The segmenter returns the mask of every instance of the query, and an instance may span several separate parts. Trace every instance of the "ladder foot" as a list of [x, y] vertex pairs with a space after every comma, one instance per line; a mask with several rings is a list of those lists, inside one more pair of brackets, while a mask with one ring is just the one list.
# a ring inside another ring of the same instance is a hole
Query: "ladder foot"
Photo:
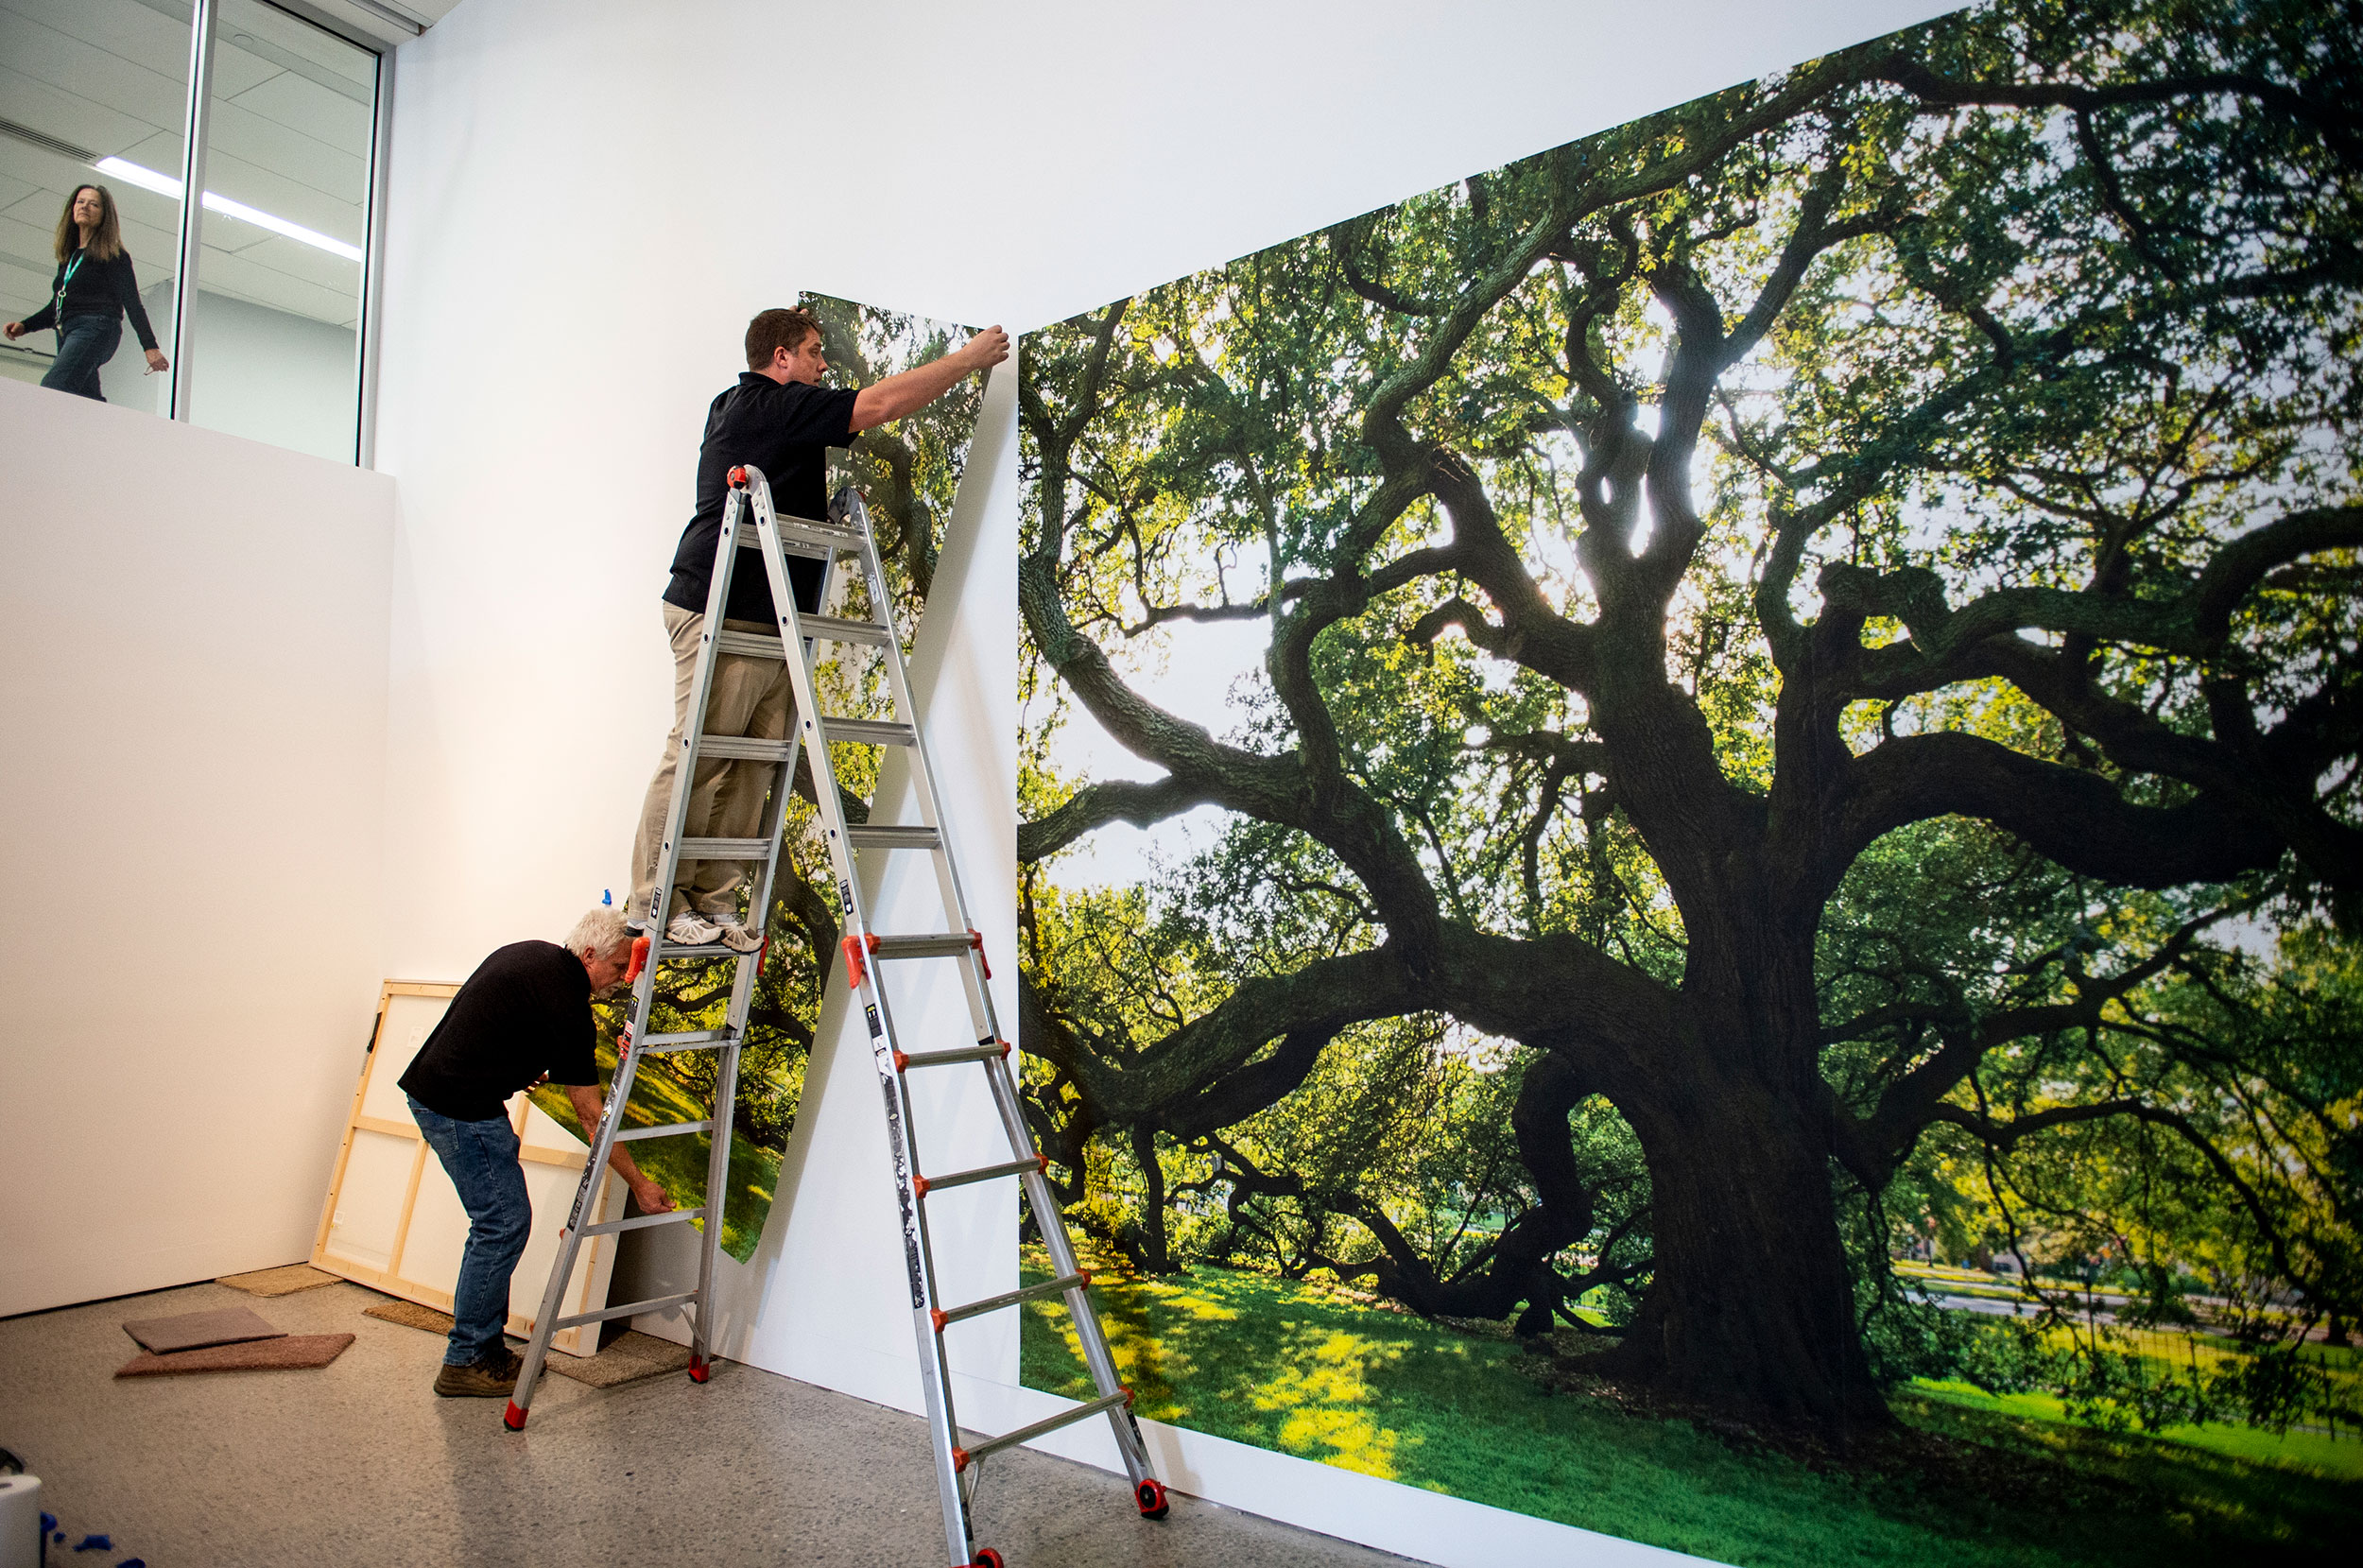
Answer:
[[703, 1384], [709, 1380], [712, 1370], [712, 1363], [705, 1358], [693, 1355], [688, 1366], [688, 1374], [695, 1383]]
[[1004, 1559], [996, 1550], [990, 1548], [983, 1548], [978, 1551], [976, 1557], [970, 1562], [954, 1565], [954, 1568], [1005, 1568]]
[[528, 1412], [512, 1401], [508, 1404], [504, 1416], [504, 1422], [508, 1429], [513, 1431], [522, 1431], [526, 1425]]
[[1142, 1516], [1153, 1520], [1162, 1520], [1167, 1516], [1170, 1505], [1166, 1490], [1157, 1479], [1149, 1478], [1142, 1481], [1135, 1487], [1135, 1499]]

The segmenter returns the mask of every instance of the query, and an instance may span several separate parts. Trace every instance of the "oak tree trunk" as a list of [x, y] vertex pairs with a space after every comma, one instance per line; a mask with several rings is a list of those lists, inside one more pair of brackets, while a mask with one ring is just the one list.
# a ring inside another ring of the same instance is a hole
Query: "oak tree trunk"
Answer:
[[1691, 1070], [1664, 1076], [1615, 1097], [1643, 1145], [1650, 1174], [1655, 1273], [1636, 1322], [1601, 1369], [1677, 1402], [1710, 1406], [1743, 1420], [1806, 1429], [1842, 1442], [1851, 1428], [1888, 1424], [1888, 1407], [1871, 1379], [1854, 1318], [1851, 1274], [1841, 1245], [1827, 1158], [1809, 1100], [1796, 1088], [1769, 1086], [1749, 1072], [1701, 1073]]

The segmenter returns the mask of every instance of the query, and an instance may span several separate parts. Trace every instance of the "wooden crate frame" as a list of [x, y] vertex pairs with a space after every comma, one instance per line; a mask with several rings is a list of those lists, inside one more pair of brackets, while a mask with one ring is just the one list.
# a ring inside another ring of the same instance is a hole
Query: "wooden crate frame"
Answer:
[[[390, 1079], [407, 1068], [416, 1047], [388, 1061], [387, 1022], [398, 998], [450, 1000], [461, 989], [455, 984], [390, 979], [383, 983], [369, 1051], [354, 1096], [310, 1257], [313, 1266], [388, 1294], [449, 1313], [457, 1278], [456, 1253], [449, 1270], [420, 1268], [411, 1247], [423, 1184], [437, 1183], [455, 1210], [457, 1197], [413, 1120], [369, 1113], [373, 1077], [383, 1065]], [[530, 1187], [542, 1186], [526, 1252], [514, 1276], [506, 1332], [521, 1337], [530, 1335], [575, 1183], [548, 1180], [556, 1171], [579, 1173], [588, 1158], [589, 1147], [533, 1106], [522, 1092], [509, 1101], [509, 1122], [520, 1137], [520, 1155]], [[384, 1266], [341, 1252], [337, 1246], [338, 1219], [351, 1195], [345, 1190], [357, 1138], [363, 1134], [399, 1139], [410, 1144], [406, 1177]], [[595, 1310], [605, 1306], [615, 1253], [613, 1235], [598, 1235], [583, 1246], [561, 1308], [561, 1316]], [[612, 1169], [603, 1174], [589, 1218], [596, 1222], [620, 1216], [627, 1190]], [[569, 1354], [595, 1354], [600, 1324], [564, 1329], [553, 1336], [553, 1348]], [[435, 1221], [448, 1225], [450, 1216], [434, 1186], [427, 1187]], [[564, 1196], [550, 1203], [553, 1192], [562, 1186]]]

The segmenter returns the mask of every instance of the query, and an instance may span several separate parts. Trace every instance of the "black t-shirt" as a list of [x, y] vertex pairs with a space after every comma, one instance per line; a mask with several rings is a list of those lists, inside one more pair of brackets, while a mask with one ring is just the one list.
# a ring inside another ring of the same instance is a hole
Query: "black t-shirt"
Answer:
[[[742, 464], [755, 465], [767, 479], [775, 511], [783, 517], [825, 518], [827, 448], [851, 444], [854, 390], [780, 382], [750, 370], [711, 404], [698, 467], [695, 512], [677, 551], [664, 601], [702, 614], [707, 604], [730, 469]], [[766, 574], [750, 552], [733, 568], [724, 616], [773, 626], [777, 619]], [[792, 556], [786, 562], [800, 612], [817, 611], [821, 563]]]
[[532, 939], [499, 948], [469, 977], [400, 1079], [400, 1087], [430, 1110], [456, 1120], [485, 1120], [501, 1116], [507, 1097], [545, 1075], [559, 1085], [597, 1084], [589, 974], [580, 959], [564, 946]]

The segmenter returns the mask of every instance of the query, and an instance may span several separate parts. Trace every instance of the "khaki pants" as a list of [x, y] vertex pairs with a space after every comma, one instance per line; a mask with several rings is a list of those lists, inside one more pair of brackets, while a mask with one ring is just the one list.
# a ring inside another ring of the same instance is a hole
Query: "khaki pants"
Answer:
[[[650, 910], [703, 628], [704, 615], [663, 603], [664, 620], [675, 658], [675, 718], [664, 753], [645, 799], [633, 852], [634, 887], [627, 917], [634, 919]], [[785, 739], [793, 704], [791, 684], [784, 662], [722, 653], [717, 657], [708, 698], [704, 732], [713, 735]], [[683, 837], [752, 837], [758, 835], [775, 764], [758, 760], [700, 760], [694, 773], [682, 831]], [[757, 868], [749, 862], [681, 861], [665, 920], [688, 906], [712, 918], [737, 921], [743, 887]], [[725, 621], [727, 629], [776, 633], [777, 629], [751, 622]], [[750, 912], [748, 922], [760, 930], [768, 912]]]

